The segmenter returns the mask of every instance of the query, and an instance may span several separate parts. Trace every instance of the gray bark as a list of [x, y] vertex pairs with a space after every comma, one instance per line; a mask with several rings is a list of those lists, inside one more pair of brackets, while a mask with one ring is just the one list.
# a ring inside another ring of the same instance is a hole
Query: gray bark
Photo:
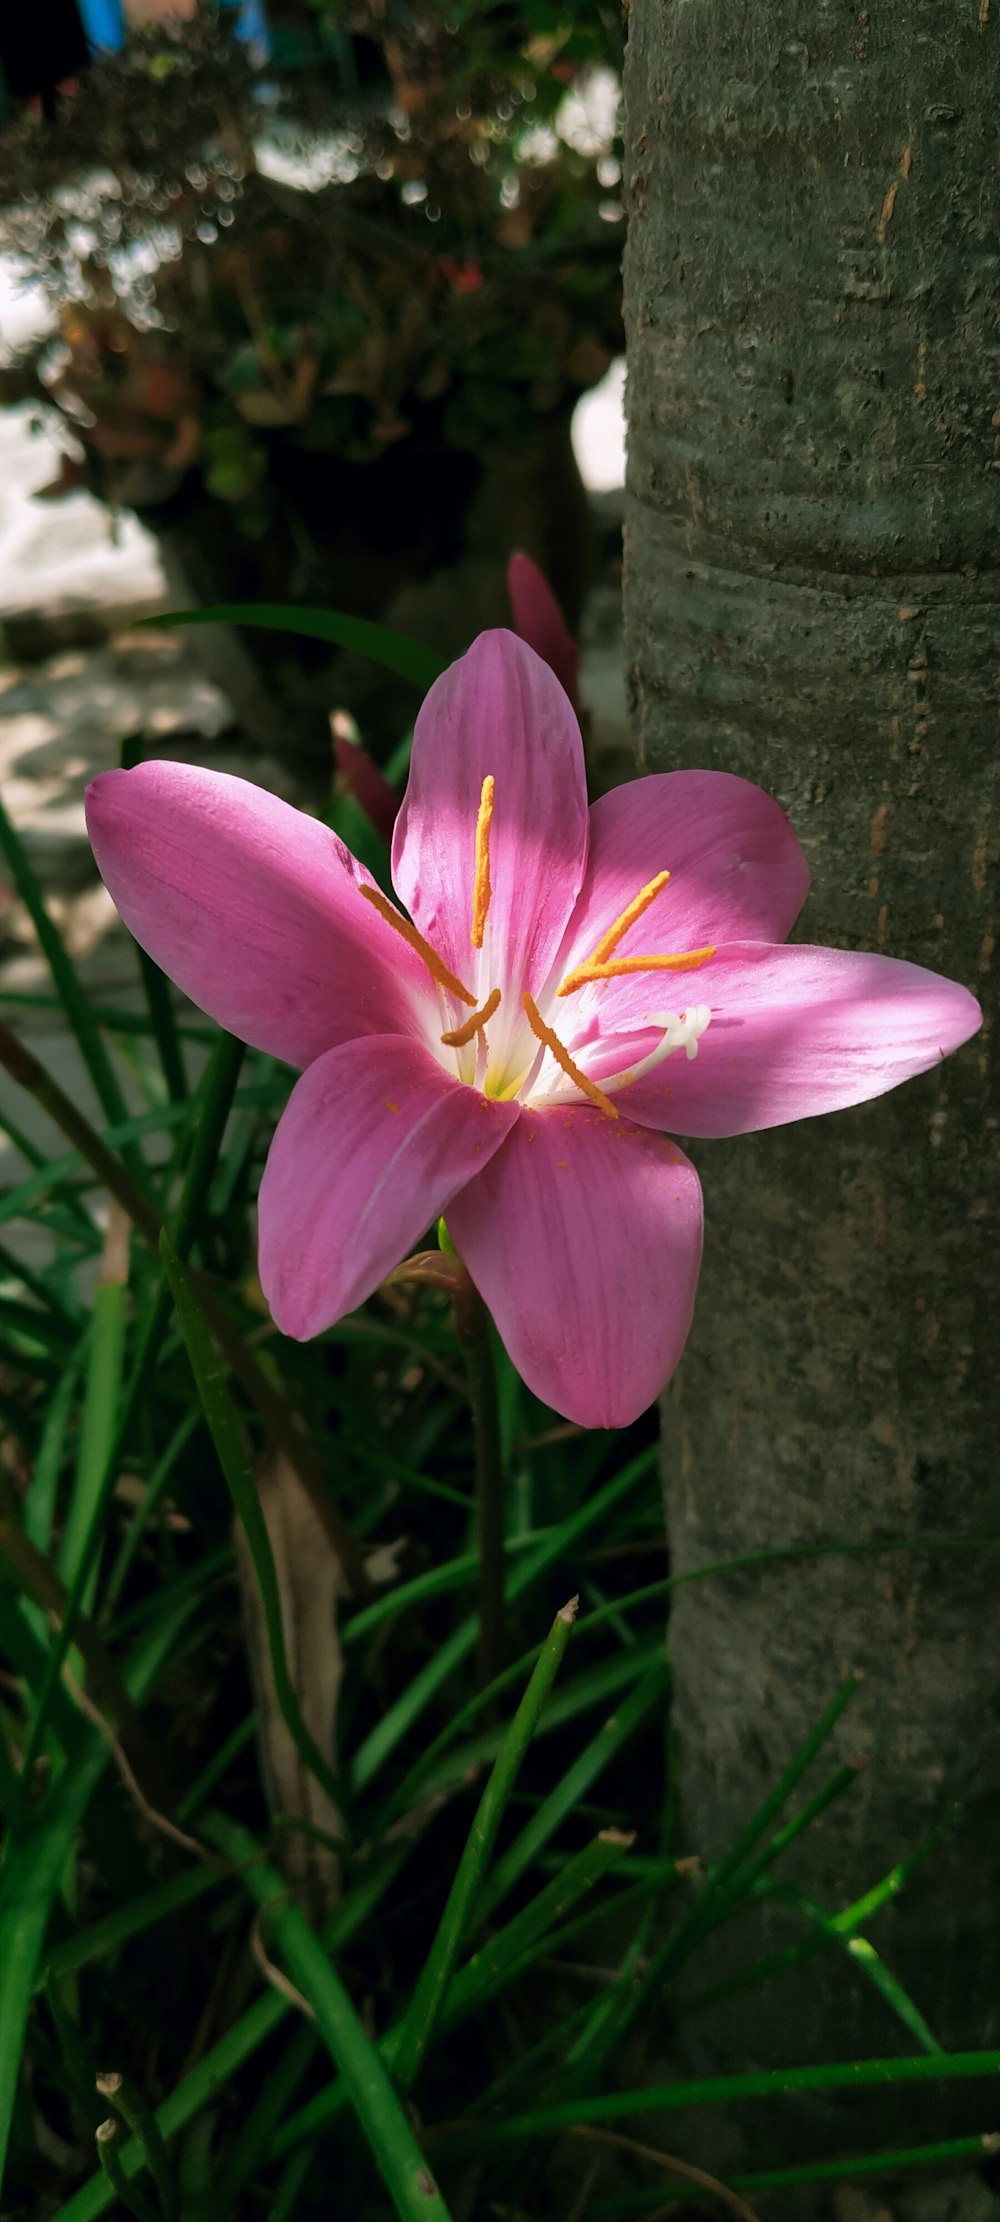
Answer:
[[[794, 939], [884, 950], [958, 978], [989, 1002], [995, 933], [1000, 461], [1000, 201], [996, 147], [1000, 0], [670, 0], [631, 0], [626, 86], [629, 475], [625, 587], [626, 657], [642, 769], [711, 765], [752, 777], [782, 801], [810, 857], [814, 889]], [[706, 1190], [706, 1259], [693, 1335], [665, 1409], [667, 1508], [675, 1569], [758, 1547], [840, 1538], [1000, 1536], [1000, 1373], [993, 1268], [999, 1125], [987, 1032], [937, 1071], [869, 1107], [757, 1137], [692, 1147]], [[872, 1885], [930, 1825], [980, 1749], [979, 1807], [869, 1934], [949, 2047], [995, 2043], [1000, 2033], [1000, 1885], [995, 1844], [1000, 1772], [989, 1734], [1000, 1709], [995, 1602], [1000, 1555], [936, 1553], [803, 1561], [679, 1591], [672, 1621], [685, 1850], [723, 1851], [851, 1667], [865, 1678], [833, 1753], [870, 1759], [855, 1788], [803, 1842], [795, 1872], [833, 1906]], [[725, 2064], [912, 2050], [915, 2045], [843, 1955], [826, 1955], [798, 1988], [784, 1978], [689, 2024], [687, 2042]], [[951, 2086], [946, 2118], [991, 2129], [995, 2102]], [[747, 1964], [761, 1944], [741, 1922], [724, 1946], [729, 1965]], [[924, 2095], [905, 2102], [916, 2135], [928, 2109]]]

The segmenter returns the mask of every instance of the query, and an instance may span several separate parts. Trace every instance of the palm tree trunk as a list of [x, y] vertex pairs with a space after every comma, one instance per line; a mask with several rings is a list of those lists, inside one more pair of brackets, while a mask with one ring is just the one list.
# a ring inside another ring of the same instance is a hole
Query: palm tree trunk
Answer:
[[[795, 938], [883, 950], [952, 975], [988, 997], [994, 949], [1000, 573], [1000, 200], [996, 148], [1000, 0], [650, 0], [631, 0], [626, 86], [629, 475], [625, 586], [626, 660], [642, 769], [711, 765], [750, 776], [781, 799], [809, 853], [815, 887]], [[1000, 1536], [1000, 1383], [995, 1286], [998, 1115], [986, 1036], [899, 1094], [822, 1123], [694, 1149], [706, 1190], [707, 1253], [694, 1334], [665, 1411], [668, 1517], [675, 1570], [771, 1545]], [[938, 1549], [800, 1561], [680, 1590], [671, 1627], [682, 1760], [683, 1849], [715, 1857], [732, 1839], [850, 1668], [864, 1677], [833, 1754], [869, 1760], [855, 1787], [804, 1840], [788, 1871], [827, 1904], [844, 1906], [916, 1844], [974, 1768], [979, 1802], [892, 1908], [871, 1925], [871, 1940], [916, 1997], [942, 2045], [979, 2047], [1000, 2035], [1000, 1875], [996, 1858], [999, 1552]], [[780, 2061], [915, 2049], [915, 2042], [845, 1953], [830, 1954], [689, 2024], [689, 2042], [718, 2058]], [[744, 1922], [725, 1937], [725, 1964], [749, 1964], [762, 1945]], [[991, 2128], [994, 2105], [949, 2097], [948, 2120]], [[788, 1912], [778, 1920], [782, 1942], [805, 1932]], [[908, 2101], [912, 2130], [927, 2108]]]

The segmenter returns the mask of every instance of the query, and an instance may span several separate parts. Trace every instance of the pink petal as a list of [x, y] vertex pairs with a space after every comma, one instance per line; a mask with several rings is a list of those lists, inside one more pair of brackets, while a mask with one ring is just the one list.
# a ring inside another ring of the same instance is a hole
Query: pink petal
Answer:
[[578, 675], [580, 652], [566, 625], [559, 602], [538, 566], [523, 552], [517, 551], [508, 559], [507, 586], [515, 631], [549, 666], [559, 680], [575, 712], [579, 711]]
[[87, 824], [99, 869], [122, 917], [137, 940], [194, 1002], [243, 1040], [296, 1065], [305, 1065], [336, 1043], [362, 1034], [418, 1031], [420, 1009], [436, 1011], [436, 999], [421, 961], [357, 892], [370, 879], [331, 830], [243, 779], [179, 764], [149, 761], [131, 770], [102, 774], [87, 788]]
[[[546, 977], [583, 881], [588, 839], [585, 775], [580, 731], [562, 688], [546, 665], [511, 632], [486, 632], [432, 685], [416, 720], [410, 774], [393, 841], [393, 882], [417, 925], [454, 973], [482, 999], [495, 984], [520, 1017], [520, 992], [535, 992]], [[471, 942], [476, 827], [484, 778], [496, 779], [490, 851], [492, 901], [483, 949], [476, 953]]]
[[[809, 872], [803, 852], [784, 812], [761, 788], [734, 775], [711, 771], [679, 771], [648, 776], [608, 793], [591, 807], [588, 873], [561, 958], [564, 972], [585, 961], [636, 894], [665, 869], [671, 879], [621, 941], [616, 956], [681, 951], [732, 940], [779, 941], [789, 932], [809, 889]], [[605, 987], [563, 999], [562, 1008], [579, 1007], [579, 996], [599, 994], [604, 1009]]]
[[[722, 1137], [762, 1129], [850, 1106], [877, 1096], [933, 1066], [971, 1037], [982, 1023], [978, 1003], [964, 987], [913, 964], [872, 954], [804, 946], [725, 946], [705, 968], [674, 983], [674, 1003], [709, 1003], [713, 1015], [692, 1062], [679, 1052], [615, 1097], [630, 1119], [690, 1136]], [[647, 985], [647, 1001], [665, 1003], [662, 979]]]
[[407, 1038], [370, 1038], [348, 1042], [323, 1054], [298, 1080], [276, 1131], [266, 1163], [259, 1194], [259, 1269], [263, 1290], [279, 1330], [299, 1340], [309, 1339], [362, 1303], [463, 1188], [483, 1168], [519, 1119], [518, 1106], [497, 1104], [444, 1072], [425, 1048]]
[[676, 1147], [630, 1124], [585, 1108], [525, 1111], [515, 1132], [478, 1180], [457, 1196], [447, 1216], [450, 1234], [494, 1318], [511, 1359], [530, 1388], [556, 1411], [588, 1427], [626, 1426], [653, 1401], [679, 1361], [691, 1321], [701, 1253], [702, 1219], [700, 1186], [694, 1168]]

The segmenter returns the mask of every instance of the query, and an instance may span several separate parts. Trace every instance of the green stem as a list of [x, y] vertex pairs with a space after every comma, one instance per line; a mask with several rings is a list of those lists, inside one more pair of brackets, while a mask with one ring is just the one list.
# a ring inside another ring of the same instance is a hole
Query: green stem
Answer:
[[455, 1298], [456, 1324], [465, 1359], [473, 1418], [478, 1556], [478, 1614], [477, 1679], [480, 1690], [486, 1689], [498, 1676], [502, 1662], [505, 1562], [505, 1474], [501, 1447], [496, 1382], [490, 1338], [488, 1311], [468, 1277], [465, 1286]]
[[119, 2150], [119, 2129], [117, 2121], [109, 2117], [96, 2131], [97, 2150], [101, 2165], [116, 2198], [135, 2218], [135, 2222], [155, 2222], [154, 2210], [145, 2193], [139, 2185], [129, 2182], [124, 2173]]
[[98, 2074], [96, 2085], [98, 2092], [114, 2106], [142, 2148], [146, 2166], [155, 2185], [166, 2222], [179, 2222], [179, 2202], [162, 2133], [145, 2098], [130, 2080], [118, 2072]]

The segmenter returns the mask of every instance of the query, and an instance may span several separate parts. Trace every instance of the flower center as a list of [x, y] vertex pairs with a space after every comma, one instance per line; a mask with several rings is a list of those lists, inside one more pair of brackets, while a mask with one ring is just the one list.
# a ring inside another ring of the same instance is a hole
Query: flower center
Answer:
[[[651, 1051], [626, 1070], [601, 1074], [600, 1086], [580, 1061], [591, 1049], [607, 1048], [614, 1037], [599, 1037], [571, 1053], [527, 991], [520, 998], [525, 1024], [518, 1023], [497, 1054], [491, 1051], [486, 1030], [502, 1004], [502, 988], [493, 985], [482, 1002], [444, 962], [430, 943], [376, 886], [364, 884], [358, 890], [386, 922], [417, 953], [437, 988], [470, 1007], [470, 1016], [438, 1035], [443, 1048], [459, 1053], [474, 1050], [473, 1058], [458, 1056], [458, 1077], [500, 1100], [565, 1101], [560, 1084], [549, 1068], [550, 1087], [541, 1073], [547, 1057], [581, 1095], [611, 1120], [620, 1116], [610, 1094], [648, 1074], [664, 1059], [682, 1048], [691, 1059], [711, 1018], [710, 1005], [697, 1005], [682, 1013], [656, 1012], [643, 1019], [641, 1031], [659, 1030], [660, 1038]], [[717, 953], [713, 944], [685, 952], [624, 956], [615, 954], [628, 931], [641, 919], [671, 879], [663, 869], [642, 886], [600, 938], [588, 959], [572, 967], [554, 990], [556, 998], [568, 998], [590, 983], [634, 974], [693, 970], [710, 960]], [[471, 948], [480, 954], [480, 996], [483, 992], [483, 951], [493, 893], [490, 847], [496, 782], [492, 773], [483, 779], [476, 823], [470, 931]], [[535, 1097], [535, 1084], [542, 1075], [542, 1092]]]

